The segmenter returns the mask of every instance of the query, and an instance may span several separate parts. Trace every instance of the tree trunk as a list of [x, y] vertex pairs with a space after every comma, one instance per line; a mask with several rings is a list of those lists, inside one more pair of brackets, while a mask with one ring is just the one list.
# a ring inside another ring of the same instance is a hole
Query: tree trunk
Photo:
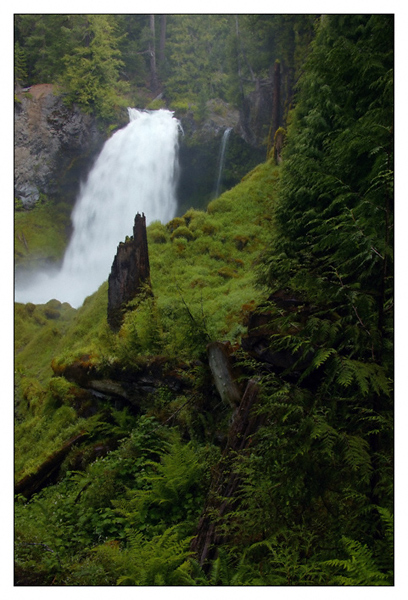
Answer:
[[273, 100], [272, 127], [273, 137], [280, 126], [280, 79], [280, 64], [279, 60], [276, 60], [274, 65], [273, 88]]
[[197, 533], [191, 544], [191, 549], [196, 555], [201, 567], [206, 571], [209, 566], [209, 562], [215, 558], [218, 546], [226, 540], [218, 531], [217, 526], [228, 512], [236, 507], [238, 501], [236, 494], [240, 481], [238, 474], [233, 471], [233, 460], [237, 452], [241, 451], [252, 443], [252, 436], [262, 423], [263, 418], [253, 414], [252, 410], [257, 403], [259, 392], [258, 383], [254, 380], [249, 380], [244, 394], [238, 407], [234, 413], [229, 431], [227, 443], [221, 459], [214, 473], [206, 504], [197, 527]]
[[244, 92], [242, 80], [242, 73], [240, 55], [240, 37], [239, 28], [238, 15], [236, 15], [235, 18], [236, 33], [237, 41], [237, 58], [238, 76], [242, 101], [244, 100]]
[[156, 63], [155, 40], [155, 15], [150, 15], [150, 34], [149, 49], [150, 61], [151, 83], [151, 88], [153, 92], [157, 92], [158, 88], [158, 83]]
[[159, 63], [161, 67], [163, 67], [165, 58], [165, 52], [166, 30], [166, 23], [167, 15], [161, 15], [160, 20], [160, 32], [159, 55]]
[[231, 363], [228, 354], [227, 346], [220, 342], [212, 342], [207, 347], [209, 363], [215, 385], [222, 400], [230, 405], [234, 410], [238, 405], [241, 398], [241, 394], [237, 382], [237, 378], [233, 371]]

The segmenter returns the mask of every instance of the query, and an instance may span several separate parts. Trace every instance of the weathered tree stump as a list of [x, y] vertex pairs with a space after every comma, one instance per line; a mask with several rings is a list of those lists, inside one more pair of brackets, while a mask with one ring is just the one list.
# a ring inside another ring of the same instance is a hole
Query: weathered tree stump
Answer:
[[150, 267], [149, 262], [145, 215], [137, 213], [134, 224], [133, 233], [133, 237], [119, 244], [116, 255], [114, 259], [108, 281], [109, 286], [108, 291], [108, 323], [113, 331], [119, 331], [123, 320], [125, 305], [143, 291], [150, 288]]

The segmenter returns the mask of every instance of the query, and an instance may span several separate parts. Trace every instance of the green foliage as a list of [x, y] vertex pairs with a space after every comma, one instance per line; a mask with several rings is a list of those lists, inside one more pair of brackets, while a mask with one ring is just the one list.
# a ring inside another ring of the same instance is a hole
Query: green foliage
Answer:
[[[291, 100], [293, 87], [314, 32], [315, 15], [222, 15], [200, 14], [165, 15], [155, 16], [155, 39], [151, 38], [150, 15], [145, 14], [93, 15], [21, 15], [15, 15], [15, 79], [27, 81], [28, 86], [39, 83], [61, 83], [65, 90], [68, 102], [77, 102], [85, 110], [93, 112], [104, 119], [110, 119], [118, 108], [127, 105], [155, 108], [161, 103], [184, 114], [189, 112], [197, 122], [202, 122], [208, 114], [208, 101], [230, 101], [242, 109], [244, 96], [254, 91], [256, 83], [270, 76], [269, 68], [278, 58], [282, 63], [284, 77], [281, 113], [286, 115]], [[155, 51], [156, 67], [162, 99], [156, 100], [157, 89], [149, 89], [156, 77], [152, 77], [151, 53]], [[163, 16], [166, 20], [166, 28], [162, 30]]]
[[161, 456], [161, 462], [145, 462], [146, 473], [142, 478], [142, 488], [128, 493], [128, 499], [123, 498], [113, 503], [118, 513], [126, 518], [133, 528], [135, 528], [149, 538], [153, 535], [162, 534], [165, 528], [173, 524], [178, 524], [178, 531], [187, 534], [192, 532], [192, 528], [199, 515], [203, 500], [203, 494], [206, 490], [205, 465], [204, 454], [189, 444], [183, 443], [176, 439]]
[[[292, 113], [282, 171], [267, 162], [250, 172], [239, 185], [210, 203], [206, 212], [191, 209], [165, 226], [154, 222], [148, 229], [153, 296], [131, 302], [120, 332], [114, 335], [106, 325], [107, 282], [76, 311], [55, 301], [44, 306], [16, 305], [16, 478], [29, 474], [79, 430], [89, 432], [89, 441], [66, 458], [57, 484], [48, 486], [28, 502], [20, 496], [16, 503], [16, 564], [22, 580], [33, 571], [43, 585], [340, 585], [393, 585], [393, 436], [392, 139], [392, 17], [379, 15], [332, 15], [320, 20], [316, 40], [300, 81], [296, 110]], [[197, 102], [212, 76], [220, 97], [234, 88], [224, 79], [218, 35], [223, 34], [237, 70], [240, 62], [242, 86], [252, 73], [264, 76], [278, 50], [291, 75], [300, 67], [299, 49], [306, 44], [314, 18], [284, 15], [223, 17], [216, 28], [201, 37], [196, 24], [209, 22], [207, 14], [196, 19], [189, 15], [169, 18], [168, 82], [168, 93], [178, 102]], [[219, 339], [240, 340], [248, 314], [264, 297], [265, 293], [284, 290], [298, 301], [286, 311], [273, 302], [267, 303], [270, 353], [287, 357], [287, 368], [274, 369], [268, 364], [242, 359], [242, 374], [256, 376], [261, 394], [256, 411], [261, 425], [244, 447], [219, 462], [230, 415], [216, 404], [206, 368], [206, 343]], [[164, 426], [150, 416], [119, 411], [107, 406], [85, 420], [75, 410], [76, 389], [62, 377], [52, 377], [51, 359], [56, 371], [80, 358], [99, 369], [133, 369], [157, 353], [185, 362], [182, 369], [194, 386], [191, 396], [163, 386], [151, 401], [148, 415], [157, 414]], [[116, 42], [127, 55], [128, 66], [136, 72], [141, 61], [130, 57], [143, 47], [148, 17], [139, 14], [128, 22], [129, 42], [108, 35], [107, 72], [117, 77]], [[188, 550], [204, 507], [218, 535], [215, 558], [202, 568]], [[212, 474], [235, 476], [237, 490], [232, 497], [210, 486]], [[176, 70], [177, 46], [197, 49], [195, 63]], [[19, 17], [19, 41], [24, 28], [47, 20]], [[220, 514], [210, 509], [214, 495], [224, 506]], [[188, 78], [189, 68], [203, 72], [197, 81]], [[254, 267], [259, 265], [261, 289], [255, 285]], [[269, 45], [263, 52], [256, 52], [266, 35]], [[96, 459], [93, 444], [107, 450]], [[77, 24], [83, 27], [85, 16], [79, 15]], [[180, 430], [170, 428], [169, 423], [178, 422]]]
[[19, 376], [33, 376], [38, 377], [40, 381], [44, 381], [52, 374], [51, 367], [51, 360], [74, 318], [76, 312], [69, 304], [51, 300], [45, 305], [36, 305], [29, 303], [25, 305], [16, 303], [14, 319], [15, 329], [15, 368]]
[[[289, 284], [301, 290], [301, 279], [306, 271], [312, 274], [316, 283], [313, 292], [348, 298], [359, 314], [354, 298], [358, 295], [367, 303], [376, 281], [381, 281], [390, 291], [388, 268], [392, 238], [391, 175], [392, 165], [392, 68], [392, 19], [368, 16], [355, 19], [354, 30], [347, 20], [329, 18], [321, 28], [303, 80], [302, 95], [293, 117], [283, 173], [280, 206], [277, 215], [280, 231], [276, 264], [270, 271], [270, 278], [279, 277], [278, 273], [285, 271], [287, 284], [288, 267], [283, 258], [284, 254], [297, 266], [295, 279]], [[313, 282], [308, 280], [303, 283], [303, 289]], [[354, 98], [350, 99], [350, 85]], [[389, 46], [384, 52], [383, 43]], [[361, 94], [362, 85], [367, 91]], [[369, 58], [369, 68], [364, 57]]]
[[96, 547], [96, 559], [101, 563], [108, 573], [113, 573], [116, 578], [116, 585], [141, 585], [145, 586], [160, 585], [183, 585], [192, 583], [189, 576], [187, 559], [190, 554], [188, 547], [191, 538], [180, 539], [174, 528], [170, 528], [161, 535], [156, 536], [151, 540], [145, 540], [142, 534], [136, 532], [129, 536], [129, 546], [122, 551], [116, 546], [108, 545]]
[[126, 90], [126, 83], [119, 81], [119, 70], [123, 63], [120, 59], [120, 52], [117, 47], [117, 42], [115, 22], [110, 15], [86, 15], [83, 34], [88, 43], [75, 47], [72, 52], [64, 57], [66, 67], [62, 80], [67, 89], [68, 94], [67, 98], [69, 102], [77, 102], [85, 111], [95, 112], [104, 119], [112, 117], [115, 108], [121, 103], [120, 94]]
[[190, 536], [199, 513], [208, 482], [205, 475], [208, 470], [210, 453], [205, 449], [183, 444], [175, 433], [163, 428], [152, 418], [142, 416], [137, 420], [131, 433], [123, 439], [119, 448], [90, 464], [85, 472], [71, 472], [58, 484], [45, 489], [28, 503], [22, 499], [16, 504], [16, 556], [17, 568], [26, 571], [35, 564], [44, 584], [51, 581], [63, 584], [99, 585], [103, 584], [136, 585], [183, 584], [192, 582], [188, 562]]
[[[119, 364], [123, 368], [138, 368], [139, 361], [150, 355], [160, 354], [189, 360], [200, 357], [206, 361], [206, 346], [209, 340], [223, 337], [237, 340], [244, 332], [243, 321], [245, 317], [242, 307], [262, 295], [257, 289], [250, 268], [259, 253], [263, 240], [262, 215], [273, 203], [278, 171], [271, 172], [268, 165], [262, 165], [259, 170], [229, 194], [227, 201], [217, 200], [214, 215], [192, 209], [170, 226], [174, 233], [184, 227], [191, 234], [187, 256], [180, 262], [176, 240], [171, 241], [166, 226], [154, 222], [148, 229], [149, 245], [151, 273], [154, 296], [136, 302], [126, 314], [122, 328], [118, 335], [112, 334], [106, 322], [107, 300], [107, 281], [77, 310], [53, 300], [45, 306], [16, 305], [16, 416], [24, 422], [18, 425], [17, 436], [19, 447], [16, 457], [17, 471], [23, 475], [26, 455], [27, 470], [34, 469], [63, 443], [63, 419], [50, 425], [53, 409], [68, 418], [66, 434], [80, 430], [84, 423], [76, 424], [76, 396], [61, 378], [52, 380], [51, 362], [56, 372], [84, 356], [103, 371]], [[192, 416], [184, 408], [179, 417], [189, 431], [205, 430], [213, 431], [213, 426], [204, 415], [202, 425], [191, 424]], [[249, 241], [243, 249], [236, 242], [236, 235], [242, 229]], [[41, 444], [36, 444], [40, 430], [49, 427], [50, 431]], [[231, 272], [233, 277], [224, 278], [226, 272]], [[166, 244], [166, 253], [162, 252], [162, 244]]]
[[[288, 353], [294, 360], [281, 375], [266, 374], [262, 380], [264, 425], [259, 431], [252, 451], [237, 454], [234, 468], [241, 479], [239, 502], [218, 525], [229, 537], [229, 552], [237, 569], [245, 558], [242, 547], [253, 548], [252, 562], [257, 555], [263, 583], [287, 585], [293, 583], [316, 584], [391, 585], [392, 560], [381, 562], [380, 557], [388, 556], [377, 505], [389, 518], [393, 506], [392, 319], [392, 96], [392, 17], [336, 17], [324, 18], [302, 80], [297, 107], [293, 114], [284, 161], [271, 245], [262, 268], [272, 292], [283, 288], [299, 301], [299, 308], [284, 312], [272, 303], [273, 327], [269, 351]], [[269, 574], [263, 563], [267, 560], [274, 568]]]
[[40, 15], [30, 14], [15, 15], [15, 31], [16, 41], [20, 49], [24, 52], [26, 59], [27, 76], [26, 83], [30, 85], [37, 83], [55, 83], [57, 78], [61, 75], [64, 69], [64, 56], [72, 52], [76, 37], [80, 35], [81, 26], [84, 17], [80, 15], [71, 15], [49, 14]]
[[17, 41], [14, 46], [14, 78], [16, 82], [23, 83], [27, 77], [27, 73], [26, 58], [25, 52]]
[[224, 60], [224, 51], [225, 41], [231, 26], [231, 17], [227, 15], [170, 15], [168, 19], [166, 52], [167, 56], [166, 83], [166, 95], [172, 103], [181, 102], [198, 105], [198, 114], [201, 120], [204, 116], [206, 95], [223, 98], [226, 79]]
[[[336, 572], [343, 571], [344, 574], [334, 575], [334, 583], [337, 585], [354, 586], [390, 586], [394, 584], [392, 558], [388, 562], [389, 571], [385, 572], [382, 570], [372, 552], [365, 544], [343, 537], [342, 542], [348, 558], [346, 559], [333, 559], [325, 562], [326, 565], [333, 568]], [[389, 546], [385, 551], [392, 557], [393, 549], [393, 538], [392, 533], [389, 539]], [[387, 510], [387, 521], [390, 516]]]

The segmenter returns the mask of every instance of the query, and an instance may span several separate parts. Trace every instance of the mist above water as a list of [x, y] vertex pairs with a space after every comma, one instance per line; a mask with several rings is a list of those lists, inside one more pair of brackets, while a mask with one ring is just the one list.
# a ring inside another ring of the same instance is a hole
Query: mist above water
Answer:
[[145, 214], [147, 224], [157, 220], [165, 223], [174, 217], [177, 208], [176, 191], [178, 172], [178, 138], [181, 124], [168, 110], [144, 111], [129, 108], [129, 124], [114, 134], [105, 144], [86, 182], [81, 189], [72, 214], [73, 232], [60, 272], [42, 271], [29, 278], [16, 278], [15, 298], [17, 302], [40, 304], [45, 303], [54, 298], [77, 307], [108, 278], [118, 244], [132, 233], [136, 212]]

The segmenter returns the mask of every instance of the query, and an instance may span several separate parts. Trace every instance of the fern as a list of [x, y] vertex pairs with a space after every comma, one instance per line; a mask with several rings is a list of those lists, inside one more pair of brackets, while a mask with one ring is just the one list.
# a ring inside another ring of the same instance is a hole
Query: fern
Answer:
[[333, 578], [334, 582], [340, 585], [355, 586], [380, 586], [393, 585], [392, 574], [381, 572], [378, 567], [371, 551], [367, 546], [358, 541], [343, 537], [342, 542], [346, 552], [350, 557], [346, 559], [332, 559], [324, 562], [324, 565], [335, 568], [337, 572], [341, 571], [345, 574], [335, 574]]
[[360, 436], [343, 434], [341, 439], [343, 447], [345, 465], [346, 464], [351, 471], [358, 472], [361, 480], [366, 483], [369, 483], [372, 473], [371, 457], [369, 451], [370, 450], [368, 442]]
[[313, 440], [317, 440], [321, 442], [321, 452], [331, 457], [333, 456], [333, 450], [338, 440], [338, 433], [327, 421], [326, 417], [323, 415], [316, 415], [313, 419], [313, 426], [309, 437]]
[[145, 534], [151, 535], [160, 533], [167, 527], [176, 523], [183, 523], [184, 532], [188, 532], [197, 516], [200, 509], [206, 481], [204, 474], [206, 466], [203, 453], [198, 451], [191, 443], [182, 443], [179, 438], [175, 437], [166, 452], [161, 453], [160, 462], [145, 460], [144, 465], [144, 475], [139, 478], [140, 489], [128, 490], [126, 497], [113, 501], [113, 505], [118, 513], [126, 517], [131, 528], [136, 527], [143, 530]]
[[192, 537], [181, 538], [175, 527], [171, 527], [164, 531], [162, 535], [155, 536], [151, 540], [147, 540], [139, 531], [128, 532], [127, 548], [121, 549], [115, 544], [105, 544], [94, 549], [97, 560], [101, 562], [108, 573], [116, 574], [116, 585], [184, 585], [193, 583], [190, 574], [190, 566], [187, 561], [190, 555], [189, 547]]

